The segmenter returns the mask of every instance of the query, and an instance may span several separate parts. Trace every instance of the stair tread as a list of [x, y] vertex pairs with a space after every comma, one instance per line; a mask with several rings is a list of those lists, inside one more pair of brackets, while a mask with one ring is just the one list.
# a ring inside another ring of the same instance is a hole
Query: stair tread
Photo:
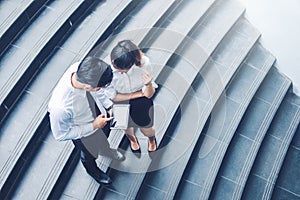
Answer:
[[289, 148], [288, 152], [278, 177], [274, 191], [272, 197], [276, 197], [278, 199], [295, 199], [299, 198], [300, 194], [300, 188], [299, 181], [300, 177], [299, 170], [300, 160], [298, 159], [300, 156], [300, 139], [299, 141], [300, 133], [300, 126], [298, 126], [298, 128], [295, 134], [290, 147]]
[[[187, 174], [182, 181], [180, 189], [180, 192], [177, 193], [178, 198], [186, 197], [190, 195], [191, 191], [196, 192], [195, 196], [200, 197], [201, 193], [205, 188], [203, 188], [203, 180], [202, 180], [198, 178], [203, 176], [203, 174], [207, 174], [207, 172], [201, 172], [197, 169], [206, 169], [202, 167], [209, 165], [208, 161], [213, 159], [213, 155], [215, 154], [215, 151], [208, 154], [201, 152], [204, 154], [197, 153], [199, 158], [189, 166], [188, 167], [189, 170], [186, 172]], [[225, 198], [225, 194], [232, 192], [233, 194], [235, 185], [234, 185], [232, 180], [228, 179], [222, 179], [221, 185], [223, 183], [225, 189], [222, 191], [225, 193], [219, 194], [221, 195], [217, 197], [221, 197]], [[277, 86], [274, 86], [274, 80], [277, 80], [279, 85], [283, 83], [285, 79], [285, 77], [278, 77], [280, 78], [271, 80], [266, 84], [262, 87], [261, 88], [269, 87], [271, 86], [273, 90]], [[216, 143], [216, 141], [209, 137], [205, 138], [207, 144], [215, 145], [219, 145], [218, 146], [221, 144]], [[256, 94], [257, 98], [259, 98], [263, 95], [258, 92]], [[196, 147], [197, 151], [194, 152], [195, 155], [197, 154], [195, 152], [198, 152], [201, 147]], [[208, 158], [204, 160], [202, 159], [205, 155], [206, 156], [210, 158]], [[228, 196], [226, 198], [230, 199], [233, 197]], [[204, 137], [202, 134], [202, 138], [201, 141], [203, 141]], [[252, 130], [248, 127], [247, 131], [248, 130]], [[252, 62], [250, 59], [250, 66]], [[286, 87], [285, 85], [285, 91], [286, 89], [287, 85]], [[262, 91], [266, 91], [268, 90], [264, 90]], [[199, 146], [200, 142], [198, 145]]]
[[[55, 152], [63, 151], [63, 146], [61, 145], [57, 145], [57, 143], [52, 136], [51, 132], [49, 132], [47, 138], [46, 137], [47, 142], [43, 143], [43, 144], [41, 148], [35, 156], [35, 160], [38, 160], [39, 164], [40, 165], [31, 164], [29, 169], [24, 176], [20, 182], [20, 187], [15, 191], [15, 195], [12, 197], [15, 199], [24, 199], [24, 197], [28, 198], [29, 199], [37, 199], [40, 190], [36, 189], [42, 187], [41, 182], [41, 180], [44, 180], [48, 178], [49, 171], [51, 171], [51, 168], [53, 164], [51, 161], [54, 160], [58, 160], [60, 155]], [[51, 149], [51, 151], [48, 150]]]
[[[215, 179], [224, 157], [226, 150], [241, 119], [252, 97], [255, 93], [264, 77], [275, 60], [273, 56], [267, 54], [261, 61], [260, 65], [262, 65], [264, 69], [259, 70], [249, 66], [247, 62], [242, 65], [240, 70], [237, 75], [238, 77], [240, 74], [240, 78], [234, 78], [226, 91], [226, 97], [218, 103], [212, 112], [212, 122], [210, 122], [210, 130], [205, 134], [199, 155], [202, 154], [206, 156], [199, 156], [204, 159], [197, 159], [198, 162], [202, 162], [203, 166], [197, 166], [208, 170], [203, 170], [197, 177], [200, 179], [196, 182], [203, 187], [201, 195], [201, 198], [208, 198], [213, 186]], [[254, 53], [251, 52], [247, 59], [252, 59], [251, 55], [256, 54], [254, 50]], [[257, 74], [254, 78], [255, 70]]]
[[[44, 5], [45, 8], [39, 17], [32, 22], [30, 27], [25, 31], [17, 41], [9, 46], [14, 48], [4, 55], [0, 62], [1, 65], [0, 82], [1, 93], [0, 98], [0, 103], [4, 104], [5, 99], [21, 78], [25, 72], [25, 71], [29, 69], [31, 64], [36, 58], [36, 57], [44, 47], [57, 32], [62, 25], [71, 15], [82, 3], [84, 1], [80, 0], [66, 1], [57, 1], [50, 5], [54, 6], [62, 6], [60, 12], [58, 9], [53, 9]], [[60, 2], [65, 2], [63, 5]], [[32, 76], [32, 74], [26, 76]]]
[[11, 1], [5, 0], [7, 1], [2, 1], [0, 4], [0, 23], [1, 21], [0, 28], [0, 36], [2, 36], [15, 21], [27, 8], [33, 1], [34, 0], [24, 0], [20, 2], [21, 1]]
[[[242, 192], [249, 173], [253, 164], [257, 152], [260, 145], [276, 111], [289, 88], [291, 84], [289, 80], [282, 76], [272, 67], [270, 71], [263, 82], [260, 87], [260, 92], [257, 92], [248, 107], [248, 108], [239, 124], [234, 137], [231, 142], [222, 163], [222, 165], [214, 184], [214, 189], [213, 198], [217, 199], [223, 195], [220, 194], [226, 194], [230, 198], [241, 198]], [[273, 93], [277, 95], [271, 102], [267, 102], [259, 98], [257, 94], [264, 93], [269, 93], [270, 90], [267, 90], [266, 87], [274, 82], [272, 81], [276, 81], [276, 85], [273, 84], [273, 88], [276, 92]], [[226, 179], [231, 181], [232, 189], [229, 191], [226, 190], [226, 186], [221, 184], [226, 180], [219, 180], [221, 179]], [[254, 112], [254, 110], [260, 110], [260, 112]]]
[[[189, 160], [185, 159], [190, 157], [188, 154], [181, 157], [184, 159], [180, 159], [179, 163], [175, 163], [169, 168], [174, 168], [176, 171], [165, 168], [159, 171], [148, 176], [151, 181], [148, 182], [146, 178], [146, 186], [149, 186], [157, 188], [157, 187], [162, 188], [161, 184], [159, 183], [159, 179], [154, 177], [165, 177], [167, 183], [168, 181], [168, 184], [164, 184], [165, 190], [164, 192], [168, 195], [170, 195], [169, 198], [174, 198], [176, 186], [179, 182], [179, 180], [181, 176], [176, 179], [173, 174], [183, 174], [185, 166]], [[192, 139], [190, 138], [186, 138], [187, 136], [186, 134], [194, 131], [189, 130], [181, 130], [181, 128], [180, 128], [174, 133], [172, 133], [172, 139], [182, 141], [188, 141]], [[195, 105], [191, 105], [190, 112], [184, 111], [187, 113], [188, 117], [185, 118], [191, 119], [190, 113], [192, 113], [193, 107], [197, 107]], [[192, 125], [189, 126], [184, 118], [184, 113], [181, 117], [183, 121], [184, 127], [191, 127]], [[223, 50], [219, 49], [214, 52], [216, 52], [221, 53], [222, 51]], [[248, 75], [248, 79], [250, 79], [253, 81], [254, 78]], [[257, 70], [256, 72], [251, 72], [255, 74], [259, 74], [261, 73]], [[190, 146], [191, 149], [189, 153], [191, 154], [192, 150], [194, 146]], [[173, 187], [173, 193], [171, 192], [170, 191], [170, 187]], [[239, 74], [244, 74], [242, 70], [240, 70]], [[245, 79], [239, 78], [240, 81], [241, 79], [245, 82]], [[197, 137], [193, 136], [193, 141]], [[232, 62], [230, 60], [228, 61], [227, 59], [227, 63]], [[208, 66], [207, 66], [208, 69], [212, 67]], [[144, 193], [145, 192], [142, 188], [142, 192]], [[267, 60], [265, 58], [263, 61]], [[205, 105], [201, 106], [199, 107], [205, 107], [203, 106]], [[198, 133], [198, 137], [199, 136], [200, 133]], [[231, 37], [235, 37], [233, 36], [231, 35]], [[199, 118], [203, 118], [202, 116]], [[202, 121], [202, 125], [203, 127], [203, 123]], [[151, 180], [155, 180], [154, 182]], [[211, 56], [214, 57], [214, 55]], [[227, 64], [223, 63], [221, 64]], [[226, 82], [223, 83], [226, 84]], [[165, 159], [160, 159], [163, 160]]]
[[[243, 199], [264, 198], [271, 199], [272, 192], [285, 156], [289, 145], [295, 132], [300, 120], [300, 111], [299, 107], [291, 102], [295, 97], [292, 93], [288, 93], [286, 97], [283, 99], [282, 103], [279, 108], [263, 141], [246, 184], [244, 192], [242, 196]], [[255, 189], [255, 193], [253, 192]]]

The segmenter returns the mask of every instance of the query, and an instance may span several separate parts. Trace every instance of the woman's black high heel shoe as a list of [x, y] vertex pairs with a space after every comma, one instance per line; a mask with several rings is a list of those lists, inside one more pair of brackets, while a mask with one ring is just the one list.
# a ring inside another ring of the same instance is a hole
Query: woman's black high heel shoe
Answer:
[[141, 151], [139, 143], [136, 137], [136, 141], [139, 147], [138, 149], [134, 150], [131, 145], [131, 143], [129, 140], [130, 146], [130, 148], [133, 153], [141, 153]]
[[[149, 137], [148, 146], [148, 151], [149, 153], [154, 152], [157, 150], [157, 142], [155, 136], [152, 137]], [[150, 138], [153, 139], [154, 138], [156, 148], [154, 149], [156, 150], [150, 151], [149, 149], [149, 145], [150, 147], [149, 142], [150, 144], [149, 140], [150, 142]]]

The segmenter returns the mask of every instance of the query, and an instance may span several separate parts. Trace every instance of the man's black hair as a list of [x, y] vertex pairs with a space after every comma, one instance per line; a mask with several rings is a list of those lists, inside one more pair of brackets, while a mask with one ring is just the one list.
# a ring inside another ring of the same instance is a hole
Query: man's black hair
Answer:
[[113, 75], [111, 67], [106, 63], [100, 59], [95, 57], [89, 56], [88, 56], [81, 62], [79, 66], [76, 74], [77, 78], [78, 81], [82, 83], [91, 85], [94, 88], [99, 87], [103, 87], [107, 84], [108, 84], [112, 81]]

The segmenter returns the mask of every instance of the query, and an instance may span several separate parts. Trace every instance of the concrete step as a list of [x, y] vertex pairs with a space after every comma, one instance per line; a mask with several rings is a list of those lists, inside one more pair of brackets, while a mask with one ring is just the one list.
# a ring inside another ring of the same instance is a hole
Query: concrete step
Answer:
[[39, 14], [43, 8], [46, 8], [42, 5], [47, 4], [52, 1], [46, 0], [35, 1], [33, 0], [27, 0], [19, 1], [5, 0], [0, 3], [0, 20], [1, 24], [0, 25], [0, 57], [5, 51], [7, 47], [17, 36], [21, 32], [25, 29], [27, 25], [29, 25], [31, 20]]
[[[137, 8], [130, 14], [125, 17], [122, 22], [105, 41], [101, 41], [101, 43], [98, 43], [89, 54], [93, 56], [101, 57], [104, 60], [109, 63], [111, 62], [109, 57], [110, 51], [116, 44], [118, 41], [131, 38], [130, 39], [137, 44], [142, 48], [146, 48], [147, 44], [142, 44], [143, 42], [145, 43], [144, 39], [147, 40], [154, 31], [164, 23], [173, 10], [177, 8], [183, 0], [172, 0], [164, 1], [161, 6], [157, 6], [157, 1], [141, 1]], [[141, 20], [142, 17], [145, 20]]]
[[[280, 104], [291, 85], [290, 80], [278, 73], [276, 69], [272, 67], [267, 76], [261, 85], [258, 92], [255, 95], [245, 113], [229, 146], [214, 184], [213, 191], [211, 198], [216, 199], [240, 199], [249, 174], [252, 167], [259, 148], [269, 126]], [[254, 54], [256, 58], [254, 61], [249, 59], [249, 65], [254, 68], [253, 63], [255, 64], [262, 61], [264, 54], [270, 54], [261, 47], [258, 51], [261, 51]]]
[[29, 165], [28, 168], [24, 174], [18, 181], [18, 186], [14, 190], [14, 195], [11, 197], [14, 199], [46, 199], [48, 196], [50, 191], [48, 191], [53, 185], [57, 178], [57, 174], [53, 174], [52, 170], [53, 162], [54, 161], [60, 162], [62, 159], [66, 159], [60, 154], [57, 154], [57, 152], [63, 151], [64, 146], [55, 144], [57, 143], [53, 137], [51, 132], [47, 132], [46, 137], [35, 142], [40, 143], [40, 147], [37, 150], [32, 161], [28, 161]]
[[[300, 127], [298, 124], [298, 128], [294, 136], [285, 159], [277, 180], [272, 196], [272, 199], [277, 199], [275, 200], [283, 199], [287, 199], [294, 200], [299, 199], [300, 195], [300, 187], [299, 183], [300, 175], [299, 171], [300, 161], [299, 157], [300, 157]], [[300, 105], [298, 100], [297, 106], [298, 105]]]
[[[10, 188], [14, 186], [6, 180], [8, 179], [15, 183], [16, 178], [20, 178], [18, 173], [14, 172], [15, 166], [18, 160], [22, 159], [22, 154], [34, 137], [35, 135], [39, 135], [38, 127], [43, 123], [43, 119], [47, 118], [47, 105], [52, 90], [60, 77], [68, 67], [70, 64], [83, 58], [105, 31], [110, 24], [115, 21], [119, 14], [128, 6], [129, 6], [131, 1], [123, 1], [119, 1], [112, 5], [108, 4], [100, 4], [96, 10], [93, 17], [99, 19], [100, 16], [103, 20], [103, 24], [96, 21], [98, 26], [92, 31], [89, 28], [95, 21], [88, 22], [92, 17], [87, 18], [80, 26], [85, 32], [80, 29], [76, 29], [73, 34], [85, 41], [86, 41], [86, 45], [82, 46], [80, 50], [81, 54], [77, 54], [63, 49], [64, 46], [58, 47], [55, 55], [50, 59], [48, 63], [44, 63], [43, 70], [35, 78], [30, 87], [26, 88], [26, 92], [22, 95], [20, 100], [9, 117], [5, 122], [5, 124], [1, 130], [1, 146], [5, 150], [1, 152], [1, 160], [4, 160], [1, 164], [1, 172], [0, 176], [1, 184], [8, 184]], [[69, 143], [69, 147], [63, 147], [71, 150], [66, 153], [60, 156], [68, 158], [68, 154], [72, 154], [73, 145]], [[49, 189], [49, 185], [43, 188], [44, 192], [41, 192], [42, 196], [47, 194]], [[109, 16], [101, 9], [111, 11]], [[47, 126], [44, 126], [45, 132], [49, 131]], [[74, 47], [78, 41], [73, 40]], [[64, 144], [56, 142], [56, 145], [62, 145]], [[54, 175], [59, 177], [59, 173]], [[33, 160], [34, 156], [29, 159]], [[64, 166], [62, 160], [62, 166]]]
[[[183, 156], [177, 161], [173, 164], [156, 172], [149, 174], [145, 181], [145, 187], [141, 189], [140, 193], [141, 195], [150, 191], [154, 188], [157, 188], [165, 193], [165, 198], [173, 199], [178, 185], [194, 147], [201, 132], [201, 127], [203, 127], [206, 120], [209, 114], [209, 112], [205, 114], [206, 117], [198, 113], [198, 117], [192, 117], [193, 118], [199, 118], [204, 121], [200, 122], [201, 126], [193, 124], [196, 121], [187, 122], [183, 119], [185, 116], [189, 121], [191, 117], [193, 111], [197, 106], [191, 104], [189, 108], [190, 112], [185, 111], [181, 117], [184, 125], [177, 129], [170, 137], [172, 141], [181, 141], [180, 143], [184, 141], [188, 143], [180, 146], [187, 146], [186, 152], [182, 155], [178, 151], [177, 155]], [[271, 58], [267, 56], [262, 62], [263, 68], [265, 70], [252, 70], [248, 68], [246, 64], [242, 64], [239, 71], [238, 75], [235, 76], [231, 82], [236, 82], [230, 84], [229, 88], [232, 88], [239, 80], [239, 84], [244, 86], [243, 90], [256, 90], [252, 88], [258, 87], [260, 81], [274, 60], [273, 56]], [[238, 22], [235, 28], [234, 26], [236, 35], [232, 34], [230, 35], [231, 39], [240, 37]], [[236, 98], [233, 91], [231, 91], [228, 98], [234, 99], [234, 101], [246, 104], [246, 102]], [[188, 139], [186, 134], [191, 134], [194, 132], [195, 126], [199, 129], [197, 134], [191, 135]], [[217, 109], [222, 111], [220, 104], [221, 103], [217, 103], [216, 105]], [[212, 127], [219, 127], [218, 124], [209, 123]], [[163, 176], [164, 187], [162, 187], [161, 180], [158, 179]], [[232, 61], [229, 59], [219, 64], [224, 64]], [[214, 52], [218, 52], [219, 56], [222, 51], [221, 49], [218, 49]], [[249, 74], [247, 73], [252, 73], [252, 75], [245, 78], [245, 74]], [[229, 80], [228, 78], [223, 84], [226, 85]], [[218, 114], [214, 114], [214, 117], [219, 118]], [[187, 127], [194, 127], [187, 130], [183, 128], [187, 129]], [[201, 107], [205, 107], [205, 105], [197, 105]], [[181, 144], [176, 144], [173, 148], [180, 145]], [[160, 159], [162, 160], [168, 159], [164, 157]], [[203, 77], [203, 79], [208, 79], [208, 77]], [[208, 69], [213, 66], [207, 66]], [[211, 57], [215, 57], [214, 53]], [[227, 73], [219, 73], [224, 75]], [[256, 84], [248, 84], [253, 82]], [[184, 150], [180, 147], [180, 151]], [[243, 45], [240, 43], [239, 47]], [[227, 52], [224, 50], [223, 54]], [[236, 90], [235, 88], [230, 90]], [[207, 97], [210, 94], [206, 94]], [[233, 101], [232, 99], [227, 101]], [[234, 60], [233, 56], [231, 59]], [[250, 89], [245, 86], [247, 85]], [[252, 56], [250, 54], [249, 58]], [[254, 34], [252, 37], [256, 35]], [[198, 96], [197, 94], [194, 95]]]
[[290, 91], [287, 95], [283, 100], [270, 126], [260, 148], [249, 177], [246, 184], [242, 197], [242, 199], [271, 199], [273, 191], [279, 172], [282, 167], [283, 162], [292, 139], [298, 127], [300, 119], [300, 113], [299, 104], [295, 104], [296, 101], [299, 101], [299, 97], [298, 97]]
[[91, 2], [80, 0], [76, 0], [68, 1], [58, 0], [48, 5], [43, 5], [44, 8], [41, 14], [37, 16], [34, 20], [30, 21], [30, 24], [24, 32], [19, 36], [17, 40], [10, 44], [6, 53], [5, 53], [0, 61], [1, 68], [0, 79], [0, 100], [1, 108], [0, 121], [2, 121], [21, 94], [24, 89], [30, 82], [39, 69], [41, 65], [48, 56], [50, 56], [55, 47], [67, 32], [71, 26], [72, 20], [77, 21], [80, 16]]

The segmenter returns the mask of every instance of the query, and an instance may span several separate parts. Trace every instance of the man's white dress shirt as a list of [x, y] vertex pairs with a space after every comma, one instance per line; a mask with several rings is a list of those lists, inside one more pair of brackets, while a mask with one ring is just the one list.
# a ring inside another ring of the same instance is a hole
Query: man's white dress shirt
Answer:
[[[86, 91], [82, 89], [77, 89], [72, 86], [71, 81], [71, 77], [74, 72], [76, 72], [79, 65], [79, 61], [70, 66], [60, 79], [53, 91], [52, 96], [49, 102], [48, 106], [48, 110], [50, 114], [50, 119], [51, 129], [53, 133], [55, 139], [60, 141], [72, 139], [77, 139], [88, 136], [94, 133], [97, 130], [93, 130], [93, 122], [94, 118], [87, 99], [86, 95]], [[98, 90], [100, 91], [94, 92], [90, 92], [102, 113], [105, 112], [105, 108], [109, 108], [113, 103], [104, 93], [103, 89]]]

